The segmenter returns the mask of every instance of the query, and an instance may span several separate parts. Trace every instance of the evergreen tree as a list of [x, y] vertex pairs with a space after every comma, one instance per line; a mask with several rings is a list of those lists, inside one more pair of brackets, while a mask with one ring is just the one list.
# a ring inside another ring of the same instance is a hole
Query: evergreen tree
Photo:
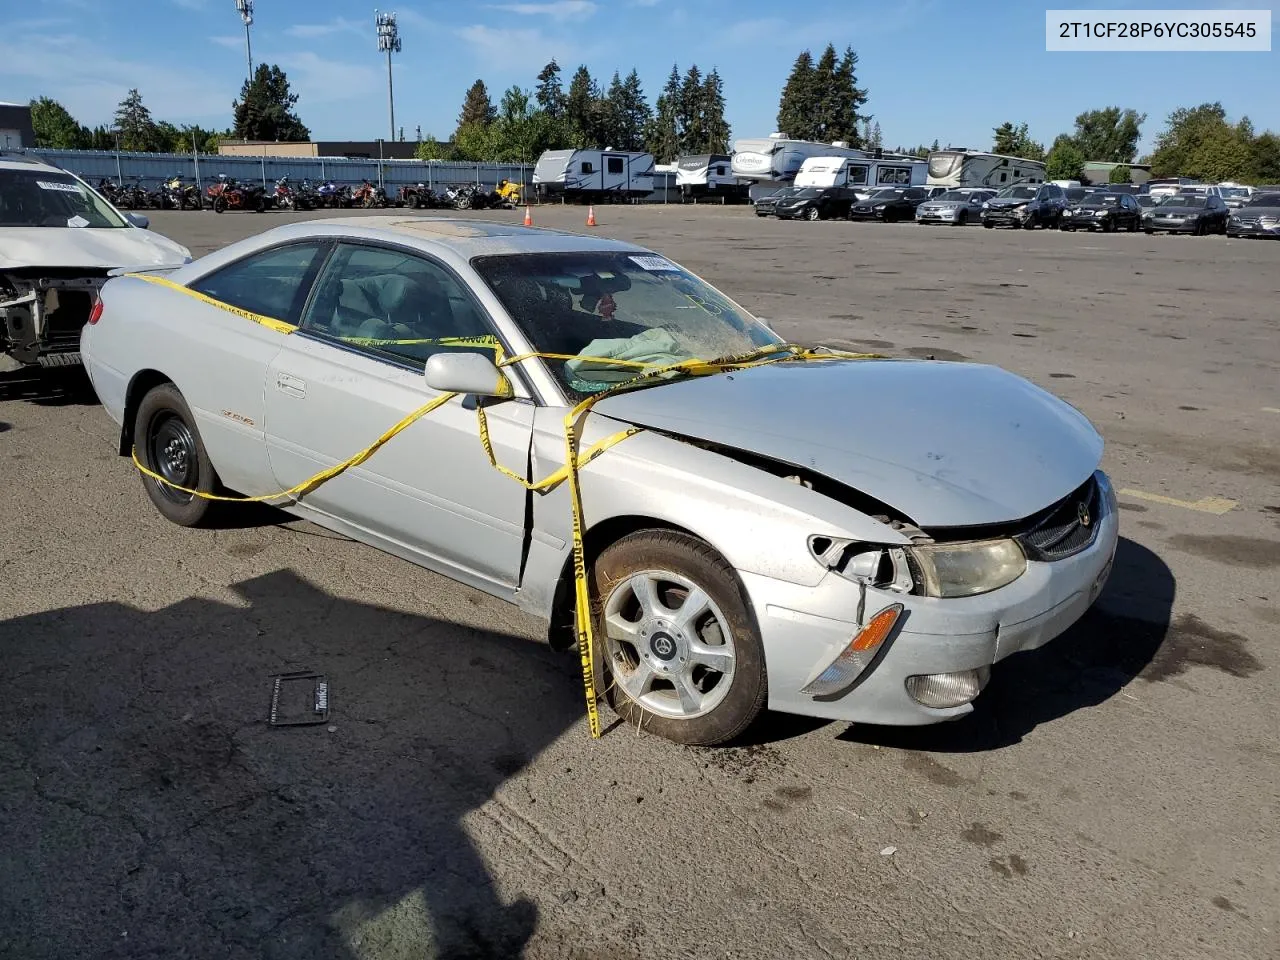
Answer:
[[797, 58], [781, 95], [777, 117], [778, 130], [795, 139], [811, 139], [817, 106], [816, 99], [816, 78], [811, 53], [806, 49]]
[[681, 82], [678, 66], [674, 64], [661, 94], [657, 98], [656, 112], [646, 135], [646, 148], [660, 164], [674, 162], [680, 155], [680, 140], [678, 119], [680, 110]]
[[623, 84], [619, 73], [615, 70], [607, 91], [596, 107], [598, 146], [621, 150], [629, 149], [625, 144], [624, 93]]
[[149, 151], [155, 149], [156, 135], [155, 124], [151, 117], [149, 109], [143, 104], [139, 91], [134, 87], [120, 103], [115, 116], [115, 127], [119, 134], [120, 149], [127, 151]]
[[487, 127], [496, 120], [497, 113], [491, 101], [485, 84], [482, 79], [477, 79], [467, 91], [458, 121], [458, 130], [467, 127]]
[[618, 125], [617, 134], [620, 143], [619, 148], [634, 151], [645, 150], [645, 138], [647, 129], [652, 118], [652, 111], [645, 96], [638, 72], [633, 68], [622, 83], [616, 120]]
[[572, 77], [565, 100], [565, 112], [566, 132], [573, 146], [579, 148], [606, 145], [598, 142], [600, 129], [600, 93], [586, 66], [581, 64]]
[[930, 148], [929, 147], [930, 152], [934, 151], [938, 151], [940, 149], [939, 140], [935, 138]]
[[285, 73], [276, 65], [258, 64], [251, 82], [246, 80], [242, 87], [239, 100], [233, 103], [233, 111], [236, 137], [248, 140], [299, 142], [309, 140], [310, 132], [294, 111], [299, 96], [291, 92]]
[[709, 153], [728, 153], [731, 129], [724, 117], [725, 102], [723, 91], [723, 81], [714, 67], [706, 76], [703, 85], [703, 96], [704, 125], [706, 137], [706, 148]]
[[858, 147], [857, 135], [858, 123], [862, 116], [862, 110], [868, 99], [867, 91], [857, 86], [856, 69], [858, 57], [851, 47], [846, 48], [834, 70], [832, 89], [835, 97], [830, 109], [831, 116], [830, 125], [823, 132], [822, 139], [827, 142], [842, 140], [850, 142], [851, 146]]
[[704, 119], [703, 98], [704, 92], [701, 72], [696, 65], [692, 65], [687, 72], [681, 85], [679, 96], [678, 125], [680, 149], [681, 154], [695, 154], [707, 152], [705, 146], [707, 140]]
[[554, 57], [542, 70], [537, 76], [538, 85], [536, 89], [535, 98], [539, 107], [550, 119], [558, 121], [563, 115], [565, 108], [565, 96], [562, 89], [560, 77], [561, 69]]
[[1026, 122], [1015, 126], [1009, 121], [994, 129], [993, 153], [1030, 160], [1041, 161], [1045, 159], [1045, 151], [1043, 145], [1030, 138]]
[[836, 85], [837, 56], [833, 45], [828, 44], [816, 64], [813, 76], [815, 90], [814, 99], [815, 105], [812, 116], [812, 128], [809, 136], [805, 138], [825, 142], [841, 139], [848, 141], [856, 147], [860, 139], [856, 125], [846, 136], [836, 137], [830, 132], [839, 126], [838, 118], [841, 112], [841, 94]]

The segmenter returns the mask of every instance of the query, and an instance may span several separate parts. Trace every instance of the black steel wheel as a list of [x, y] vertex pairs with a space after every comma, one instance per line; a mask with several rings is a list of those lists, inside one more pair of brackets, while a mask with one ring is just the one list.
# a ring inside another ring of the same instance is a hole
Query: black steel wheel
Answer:
[[222, 488], [202, 441], [191, 412], [176, 385], [166, 383], [154, 388], [145, 395], [139, 405], [134, 422], [134, 445], [139, 461], [150, 471], [163, 478], [165, 483], [143, 474], [144, 488], [161, 515], [175, 524], [192, 527], [206, 525], [221, 505], [191, 492], [214, 494]]

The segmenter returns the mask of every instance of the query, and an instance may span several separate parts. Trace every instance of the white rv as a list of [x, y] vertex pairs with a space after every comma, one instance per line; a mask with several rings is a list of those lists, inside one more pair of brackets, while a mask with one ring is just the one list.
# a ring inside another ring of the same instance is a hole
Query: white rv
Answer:
[[722, 154], [690, 155], [680, 157], [676, 164], [676, 182], [683, 202], [715, 199], [722, 203], [745, 201], [748, 195], [749, 183], [736, 177], [732, 171], [732, 157]]
[[860, 159], [836, 156], [811, 157], [803, 162], [794, 182], [795, 187], [846, 187], [854, 190], [862, 198], [876, 188], [887, 186], [918, 186], [926, 184], [927, 162], [919, 158], [879, 157], [868, 155]]
[[836, 157], [865, 158], [869, 156], [863, 151], [851, 148], [847, 142], [837, 141], [830, 144], [790, 139], [783, 133], [774, 133], [770, 137], [741, 139], [734, 142], [731, 171], [733, 175], [749, 182], [749, 194], [752, 201], [771, 194], [781, 188], [792, 184], [804, 161], [813, 157]]
[[928, 184], [950, 188], [969, 187], [989, 187], [998, 189], [1016, 183], [1039, 183], [1045, 180], [1046, 168], [1043, 162], [973, 150], [949, 148], [931, 152], [928, 159]]
[[650, 153], [591, 149], [546, 151], [539, 158], [534, 168], [533, 181], [535, 193], [540, 201], [556, 198], [571, 202], [624, 202], [649, 196], [654, 190], [654, 158]]

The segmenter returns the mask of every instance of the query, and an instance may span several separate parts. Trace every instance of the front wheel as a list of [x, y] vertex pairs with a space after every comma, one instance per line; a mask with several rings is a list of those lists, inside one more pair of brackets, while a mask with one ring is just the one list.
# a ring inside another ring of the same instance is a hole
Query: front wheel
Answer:
[[821, 213], [815, 206], [806, 212], [806, 219], [812, 222], [821, 219]]
[[982, 222], [982, 226], [987, 229], [994, 229], [994, 223], [985, 220]]
[[217, 504], [197, 494], [211, 494], [221, 488], [218, 478], [195, 425], [195, 419], [180, 392], [172, 383], [165, 383], [150, 390], [141, 401], [134, 422], [134, 441], [137, 457], [148, 470], [164, 478], [164, 483], [144, 474], [143, 483], [148, 495], [160, 513], [174, 524], [191, 527], [203, 525], [216, 513]]
[[606, 701], [624, 722], [682, 744], [709, 746], [730, 741], [744, 733], [768, 702], [763, 643], [734, 569], [705, 543], [685, 534], [666, 531], [640, 531], [607, 547], [592, 566], [597, 672]]
[[227, 208], [227, 202], [225, 198], [220, 195], [213, 200], [213, 209], [215, 213], [222, 214]]

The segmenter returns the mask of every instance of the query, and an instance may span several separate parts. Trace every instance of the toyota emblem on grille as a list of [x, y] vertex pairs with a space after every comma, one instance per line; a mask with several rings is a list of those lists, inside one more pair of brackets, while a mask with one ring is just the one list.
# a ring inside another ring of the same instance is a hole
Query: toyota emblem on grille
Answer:
[[1085, 527], [1089, 526], [1091, 522], [1091, 516], [1086, 502], [1082, 501], [1077, 504], [1077, 517], [1080, 524]]

